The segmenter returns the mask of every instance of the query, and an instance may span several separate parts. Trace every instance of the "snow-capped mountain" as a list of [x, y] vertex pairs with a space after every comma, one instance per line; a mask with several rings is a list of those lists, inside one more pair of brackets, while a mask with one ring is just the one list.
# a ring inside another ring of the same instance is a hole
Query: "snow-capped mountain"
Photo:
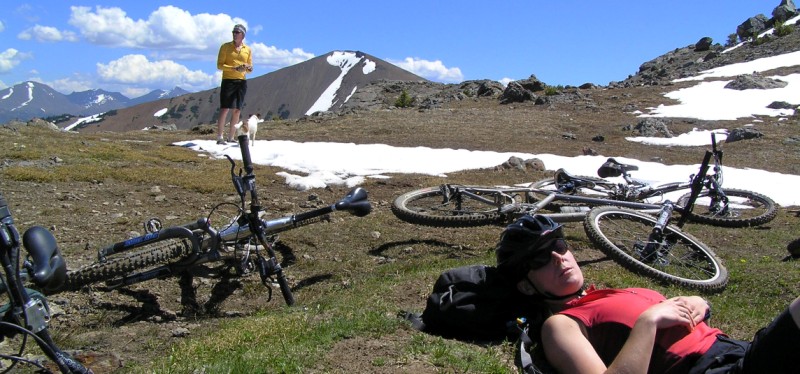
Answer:
[[1, 90], [0, 91], [0, 122], [6, 122], [12, 119], [16, 119], [27, 120], [36, 117], [44, 117], [66, 113], [71, 113], [80, 110], [68, 97], [43, 84], [29, 81]]
[[147, 94], [130, 100], [127, 106], [133, 106], [152, 101], [171, 98], [180, 96], [191, 93], [179, 87], [175, 87], [170, 90], [164, 90], [160, 89], [152, 91]]
[[189, 92], [177, 87], [169, 91], [161, 90], [156, 90], [135, 99], [131, 99], [118, 92], [110, 92], [98, 89], [76, 92], [66, 95], [58, 92], [47, 85], [38, 82], [28, 81], [0, 90], [0, 123], [5, 123], [15, 119], [25, 121], [35, 118], [43, 118], [65, 114], [82, 116], [96, 114], [140, 104], [144, 102], [183, 95]]
[[[80, 92], [74, 92], [65, 96], [73, 103], [94, 113], [103, 112], [114, 109], [118, 109], [129, 105], [130, 99], [118, 92], [110, 92], [99, 89], [94, 89]], [[80, 114], [91, 114], [89, 113], [77, 113]]]
[[[258, 113], [264, 118], [296, 119], [315, 112], [338, 111], [364, 98], [358, 96], [364, 91], [364, 95], [371, 96], [365, 89], [371, 84], [382, 81], [427, 82], [427, 80], [387, 62], [360, 51], [333, 51], [300, 63], [248, 79], [248, 89], [242, 115], [248, 116]], [[200, 124], [216, 123], [219, 104], [219, 88], [208, 90], [180, 96], [171, 100], [164, 99], [152, 101], [118, 110], [112, 115], [106, 116], [94, 126], [78, 129], [80, 131], [124, 131], [137, 130], [155, 125], [174, 124], [180, 129], [189, 129]]]

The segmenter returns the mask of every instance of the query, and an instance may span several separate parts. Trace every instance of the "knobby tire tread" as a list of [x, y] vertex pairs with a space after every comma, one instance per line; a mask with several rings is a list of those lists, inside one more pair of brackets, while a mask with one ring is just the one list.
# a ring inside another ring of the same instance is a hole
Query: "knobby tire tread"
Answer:
[[[735, 216], [708, 215], [700, 213], [708, 210], [700, 204], [696, 204], [688, 215], [690, 220], [696, 222], [716, 226], [733, 228], [759, 226], [772, 221], [777, 215], [777, 207], [775, 202], [770, 198], [762, 194], [746, 190], [722, 188], [726, 195], [730, 196], [747, 198], [761, 204], [761, 208], [753, 208], [763, 212], [755, 216], [742, 218]], [[690, 192], [678, 198], [678, 205], [685, 206], [690, 196]], [[704, 189], [699, 196], [703, 197], [708, 195], [708, 191]]]
[[156, 265], [169, 262], [174, 259], [180, 258], [190, 254], [192, 250], [191, 242], [185, 239], [177, 241], [166, 241], [162, 243], [157, 243], [151, 248], [110, 258], [103, 262], [97, 262], [74, 271], [68, 272], [66, 281], [64, 286], [60, 291], [78, 290], [85, 286], [95, 283], [111, 280], [121, 276], [128, 275], [135, 271]]
[[[715, 292], [723, 290], [727, 286], [728, 278], [728, 272], [717, 255], [704, 244], [691, 235], [672, 225], [668, 225], [663, 232], [667, 235], [675, 235], [680, 237], [682, 242], [688, 242], [695, 254], [699, 255], [715, 269], [713, 276], [708, 279], [689, 279], [671, 274], [653, 267], [639, 260], [617, 246], [602, 230], [598, 222], [599, 217], [611, 215], [616, 216], [618, 220], [629, 221], [628, 225], [648, 224], [652, 228], [655, 224], [656, 218], [650, 215], [630, 209], [611, 206], [593, 208], [587, 215], [584, 221], [584, 228], [591, 242], [613, 260], [632, 272], [645, 276], [665, 284], [677, 285], [685, 288], [694, 289], [702, 291]], [[630, 241], [633, 238], [625, 238]]]

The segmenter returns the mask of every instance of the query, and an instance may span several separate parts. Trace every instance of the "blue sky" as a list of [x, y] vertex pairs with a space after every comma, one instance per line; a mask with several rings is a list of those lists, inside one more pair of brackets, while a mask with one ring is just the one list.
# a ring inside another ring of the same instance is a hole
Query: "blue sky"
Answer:
[[504, 81], [528, 78], [532, 74], [549, 85], [578, 85], [588, 82], [604, 85], [636, 73], [641, 64], [674, 49], [690, 45], [707, 35], [722, 45], [745, 19], [761, 13], [769, 17], [780, 1], [731, 0], [723, 2], [707, 0], [656, 2], [618, 0], [609, 2], [565, 0], [454, 1], [410, 0], [395, 2], [363, 1], [245, 1], [241, 2], [181, 1], [128, 1], [78, 2], [70, 0], [41, 0], [34, 2], [3, 0], [4, 13], [0, 14], [0, 89], [30, 80], [42, 82], [65, 94], [97, 87], [135, 97], [156, 89], [169, 89], [177, 85], [192, 92], [216, 87], [221, 79], [214, 62], [220, 44], [230, 40], [232, 25], [243, 22], [249, 28], [244, 42], [254, 48], [255, 77], [336, 50], [360, 50], [436, 82], [453, 83], [478, 79]]

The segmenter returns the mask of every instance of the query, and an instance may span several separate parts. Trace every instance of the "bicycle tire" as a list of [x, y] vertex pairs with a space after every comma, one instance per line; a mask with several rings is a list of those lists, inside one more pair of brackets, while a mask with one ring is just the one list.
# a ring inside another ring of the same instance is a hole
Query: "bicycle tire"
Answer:
[[[615, 194], [609, 189], [604, 187], [611, 182], [601, 178], [588, 176], [576, 175], [575, 177], [596, 182], [596, 185], [601, 187], [608, 191], [604, 193], [594, 190], [589, 190], [582, 188], [577, 188], [573, 191], [569, 192], [559, 192], [571, 195], [590, 197], [611, 198]], [[535, 190], [557, 191], [554, 177], [551, 177], [531, 183], [529, 187]], [[575, 203], [565, 200], [554, 200], [544, 208], [553, 211], [560, 211], [562, 207], [586, 205], [585, 203]], [[529, 203], [534, 203], [543, 199], [546, 195], [531, 191], [526, 194]], [[589, 193], [585, 192], [592, 191]]]
[[97, 262], [68, 273], [64, 286], [58, 291], [73, 291], [78, 290], [88, 285], [104, 281], [109, 281], [136, 271], [184, 257], [192, 253], [192, 244], [187, 240], [169, 240], [157, 243], [151, 248], [114, 257], [102, 262]]
[[627, 269], [641, 275], [649, 277], [664, 284], [673, 285], [704, 291], [720, 291], [726, 287], [728, 280], [728, 272], [717, 255], [704, 244], [692, 236], [673, 225], [665, 226], [663, 234], [672, 243], [669, 248], [658, 247], [661, 255], [654, 261], [645, 260], [641, 254], [641, 249], [648, 240], [657, 219], [650, 215], [630, 209], [611, 206], [593, 208], [587, 215], [584, 221], [584, 228], [590, 240], [609, 257]]
[[[706, 208], [711, 204], [708, 198], [709, 190], [703, 190], [700, 194], [692, 211], [688, 213], [688, 218], [692, 221], [722, 227], [747, 227], [763, 225], [773, 220], [777, 214], [777, 208], [775, 202], [767, 196], [747, 190], [723, 188], [724, 193], [730, 200], [728, 212], [718, 213]], [[691, 194], [687, 193], [678, 199], [678, 205], [685, 206]]]
[[[408, 223], [437, 227], [472, 227], [498, 224], [504, 222], [503, 217], [496, 206], [492, 206], [488, 204], [470, 199], [461, 202], [461, 207], [457, 207], [452, 198], [444, 203], [444, 193], [440, 185], [411, 191], [399, 196], [393, 201], [391, 209], [396, 217]], [[463, 186], [454, 186], [458, 188], [474, 188], [489, 189], [489, 187]], [[513, 203], [512, 199], [505, 199], [504, 203]]]

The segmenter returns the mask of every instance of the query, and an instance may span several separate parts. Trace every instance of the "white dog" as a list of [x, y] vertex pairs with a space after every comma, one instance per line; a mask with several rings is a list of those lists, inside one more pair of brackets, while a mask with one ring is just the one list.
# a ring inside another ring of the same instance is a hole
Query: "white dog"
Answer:
[[250, 145], [254, 146], [255, 137], [258, 129], [258, 124], [260, 121], [260, 114], [256, 114], [251, 116], [245, 121], [240, 122], [240, 125], [237, 129], [237, 137], [241, 135], [247, 135], [250, 141]]

